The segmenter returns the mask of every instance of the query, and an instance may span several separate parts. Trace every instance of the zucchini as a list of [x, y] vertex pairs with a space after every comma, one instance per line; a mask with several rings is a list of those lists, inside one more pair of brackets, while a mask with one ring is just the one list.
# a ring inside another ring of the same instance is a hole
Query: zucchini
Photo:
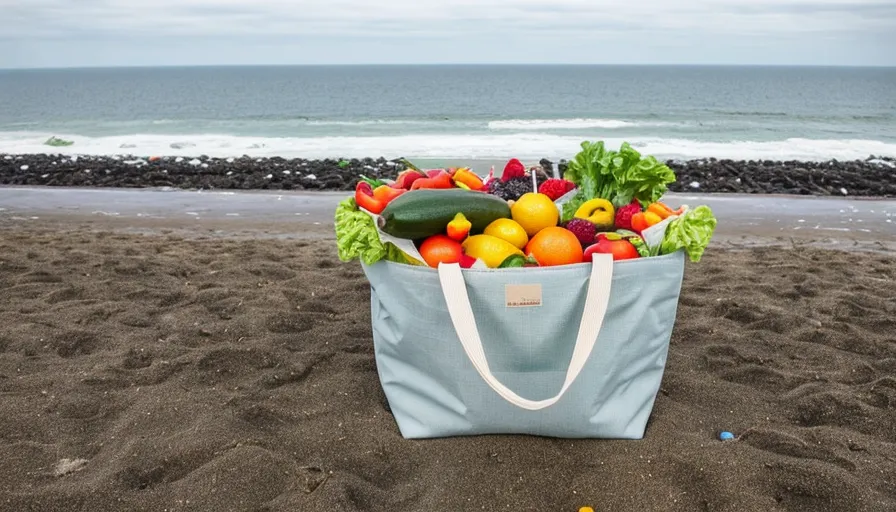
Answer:
[[420, 189], [407, 192], [389, 202], [378, 218], [378, 226], [383, 232], [398, 238], [417, 240], [445, 232], [447, 226], [458, 213], [462, 213], [472, 224], [470, 235], [481, 233], [490, 223], [499, 218], [511, 218], [510, 207], [506, 201], [496, 196], [482, 192], [458, 189]]

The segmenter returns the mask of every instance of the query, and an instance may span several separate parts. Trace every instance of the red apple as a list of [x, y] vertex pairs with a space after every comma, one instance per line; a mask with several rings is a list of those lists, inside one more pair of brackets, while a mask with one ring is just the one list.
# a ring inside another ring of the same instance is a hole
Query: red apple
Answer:
[[621, 260], [637, 258], [640, 256], [635, 246], [628, 241], [623, 239], [617, 240], [610, 240], [602, 233], [597, 235], [597, 242], [586, 248], [583, 259], [587, 262], [591, 261], [593, 253], [605, 253], [612, 254], [614, 260]]

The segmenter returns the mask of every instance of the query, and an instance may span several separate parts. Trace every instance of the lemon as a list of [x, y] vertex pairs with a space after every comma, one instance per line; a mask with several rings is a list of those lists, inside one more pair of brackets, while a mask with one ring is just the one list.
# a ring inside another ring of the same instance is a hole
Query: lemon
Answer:
[[548, 227], [557, 226], [559, 219], [559, 210], [551, 198], [545, 194], [530, 192], [522, 195], [511, 207], [511, 215], [513, 220], [523, 227], [529, 237], [532, 237], [542, 229]]
[[494, 236], [510, 243], [519, 249], [523, 249], [528, 242], [529, 238], [525, 229], [517, 222], [508, 218], [500, 218], [492, 222], [484, 229], [483, 234]]
[[496, 268], [509, 256], [513, 254], [523, 255], [521, 250], [509, 242], [494, 236], [483, 234], [468, 237], [463, 243], [462, 247], [465, 254], [476, 259], [480, 259], [490, 268]]

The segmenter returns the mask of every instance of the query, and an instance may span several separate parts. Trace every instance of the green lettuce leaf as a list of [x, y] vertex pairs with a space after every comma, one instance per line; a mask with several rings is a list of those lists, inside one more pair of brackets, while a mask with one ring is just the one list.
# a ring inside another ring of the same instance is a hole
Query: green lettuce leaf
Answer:
[[617, 208], [630, 203], [632, 199], [636, 199], [643, 204], [649, 204], [657, 201], [667, 192], [667, 184], [675, 182], [676, 178], [674, 172], [667, 166], [652, 156], [643, 157], [627, 143], [623, 143], [619, 153], [624, 155], [623, 165], [614, 169], [614, 174], [617, 181], [615, 195], [611, 200]]
[[705, 249], [709, 243], [717, 224], [717, 220], [708, 206], [701, 205], [687, 211], [681, 216], [671, 222], [667, 227], [663, 240], [660, 245], [659, 254], [669, 254], [683, 248], [689, 256], [692, 262], [699, 262]]
[[667, 190], [667, 184], [674, 182], [676, 178], [674, 172], [667, 166], [652, 156], [644, 157], [627, 142], [623, 143], [618, 151], [607, 150], [603, 141], [592, 142], [586, 141], [581, 144], [582, 150], [568, 163], [564, 178], [576, 184], [578, 191], [576, 195], [563, 205], [562, 220], [569, 220], [581, 204], [593, 198], [601, 198], [610, 200], [616, 208], [627, 205], [635, 198], [645, 206], [658, 200]]
[[383, 259], [406, 264], [418, 264], [393, 244], [381, 241], [373, 219], [371, 216], [357, 208], [354, 198], [348, 198], [339, 203], [335, 212], [335, 227], [339, 260], [346, 262], [359, 259], [367, 265], [371, 265]]

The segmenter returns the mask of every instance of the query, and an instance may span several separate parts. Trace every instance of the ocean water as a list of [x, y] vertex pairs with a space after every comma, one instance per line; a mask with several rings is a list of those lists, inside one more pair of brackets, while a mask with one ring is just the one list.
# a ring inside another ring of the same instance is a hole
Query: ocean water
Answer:
[[[613, 147], [627, 141], [646, 154], [675, 159], [709, 157], [745, 159], [795, 159], [812, 160], [865, 158], [874, 155], [896, 156], [896, 68], [613, 66], [342, 66], [336, 67], [222, 67], [32, 70], [0, 70], [0, 152], [209, 156], [274, 156], [316, 158], [405, 157], [430, 161], [572, 158], [582, 141], [602, 139]], [[52, 136], [75, 142], [71, 147], [49, 147], [43, 143]]]

